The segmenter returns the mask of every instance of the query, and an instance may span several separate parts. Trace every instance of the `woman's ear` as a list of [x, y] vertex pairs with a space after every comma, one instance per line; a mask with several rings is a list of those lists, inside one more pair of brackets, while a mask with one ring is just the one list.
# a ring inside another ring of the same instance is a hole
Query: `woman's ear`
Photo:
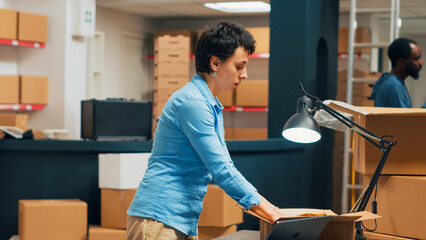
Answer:
[[215, 72], [216, 72], [219, 66], [220, 60], [218, 57], [214, 56], [213, 55], [210, 59], [210, 66], [214, 73]]

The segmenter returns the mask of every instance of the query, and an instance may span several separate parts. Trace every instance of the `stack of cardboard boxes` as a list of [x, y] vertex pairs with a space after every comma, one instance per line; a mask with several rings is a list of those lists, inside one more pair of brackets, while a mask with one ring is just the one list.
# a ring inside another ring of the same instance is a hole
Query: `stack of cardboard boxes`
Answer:
[[155, 37], [154, 46], [155, 55], [154, 56], [154, 84], [153, 115], [153, 130], [155, 133], [157, 119], [159, 118], [166, 102], [174, 92], [183, 87], [189, 81], [189, 68], [190, 46], [191, 37], [181, 34], [174, 36], [166, 34]]
[[[374, 106], [374, 101], [370, 98], [372, 91], [374, 83], [362, 82], [354, 82], [352, 85], [352, 105], [359, 106]], [[347, 70], [343, 70], [338, 72], [337, 93], [336, 100], [346, 102], [347, 92]], [[367, 71], [361, 71], [355, 69], [352, 75], [356, 78], [361, 78], [378, 79], [381, 75], [381, 73], [371, 73]]]
[[127, 211], [133, 199], [140, 182], [146, 171], [148, 164], [150, 153], [119, 153], [117, 154], [99, 154], [99, 186], [101, 190], [101, 226], [89, 226], [89, 240], [101, 240], [105, 239], [116, 240], [123, 240], [126, 238], [127, 218]]
[[237, 231], [237, 224], [243, 223], [243, 211], [232, 198], [227, 195], [219, 186], [213, 184], [209, 184], [207, 188], [207, 192], [204, 198], [203, 207], [202, 213], [201, 213], [198, 226], [198, 236], [200, 240], [208, 240], [229, 234]]
[[[125, 239], [127, 224], [127, 211], [133, 199], [139, 184], [148, 166], [148, 159], [151, 153], [139, 153], [135, 154], [99, 154], [99, 186], [101, 189], [101, 226], [89, 226], [89, 240], [105, 240], [103, 239], [118, 240]], [[231, 233], [236, 231], [236, 224], [243, 223], [243, 215], [242, 211], [230, 197], [226, 195], [224, 191], [215, 185], [209, 185], [207, 193], [204, 199], [203, 210], [200, 217], [199, 226], [199, 233], [200, 240], [208, 240], [220, 236]]]
[[[379, 137], [389, 135], [396, 138], [397, 144], [392, 148], [377, 184], [377, 195], [373, 193], [367, 206], [367, 210], [371, 209], [371, 202], [375, 197], [377, 202], [378, 215], [382, 216], [377, 222], [376, 234], [372, 235], [371, 239], [426, 239], [426, 219], [423, 215], [426, 210], [423, 200], [426, 196], [423, 190], [426, 186], [426, 162], [424, 158], [426, 150], [423, 145], [423, 139], [426, 134], [426, 129], [421, 126], [426, 120], [426, 109], [418, 109], [381, 108], [365, 107], [358, 107], [363, 111], [357, 112], [332, 105], [333, 109], [354, 114], [354, 121]], [[365, 187], [370, 181], [380, 159], [382, 151], [355, 133], [354, 138], [354, 169], [360, 174], [362, 183]], [[367, 228], [374, 229], [375, 223], [364, 223]]]

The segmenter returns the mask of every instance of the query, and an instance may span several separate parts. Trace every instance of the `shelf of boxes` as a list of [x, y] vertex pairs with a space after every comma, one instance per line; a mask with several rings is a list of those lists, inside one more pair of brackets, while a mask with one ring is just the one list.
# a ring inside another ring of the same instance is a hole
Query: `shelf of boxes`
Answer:
[[44, 48], [45, 46], [45, 44], [40, 42], [22, 41], [20, 40], [8, 39], [1, 39], [0, 37], [0, 44], [2, 45], [17, 46], [35, 48]]
[[240, 112], [268, 112], [268, 108], [266, 107], [245, 107], [232, 106], [228, 107], [224, 107], [223, 111]]
[[45, 109], [45, 105], [41, 104], [0, 104], [0, 110], [5, 110], [18, 111], [22, 111], [41, 110]]

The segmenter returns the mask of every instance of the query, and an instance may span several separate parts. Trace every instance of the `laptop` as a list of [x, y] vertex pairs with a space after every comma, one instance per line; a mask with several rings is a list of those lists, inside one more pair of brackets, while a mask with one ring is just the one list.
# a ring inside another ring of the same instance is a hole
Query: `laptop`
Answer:
[[332, 216], [323, 216], [319, 217], [302, 218], [282, 221], [278, 221], [275, 223], [266, 239], [269, 240], [316, 240], [320, 235], [330, 220]]

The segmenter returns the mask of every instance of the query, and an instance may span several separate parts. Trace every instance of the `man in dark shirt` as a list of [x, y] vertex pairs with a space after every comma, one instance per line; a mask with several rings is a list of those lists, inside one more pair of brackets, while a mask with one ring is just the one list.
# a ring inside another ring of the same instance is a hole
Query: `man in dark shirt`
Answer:
[[392, 69], [390, 73], [384, 73], [374, 85], [371, 97], [374, 99], [374, 107], [388, 107], [407, 108], [411, 108], [412, 106], [411, 100], [405, 84], [405, 79], [410, 76], [417, 80], [421, 69], [423, 64], [421, 57], [421, 50], [415, 41], [405, 38], [398, 38], [392, 42], [388, 49], [388, 56], [391, 61]]

